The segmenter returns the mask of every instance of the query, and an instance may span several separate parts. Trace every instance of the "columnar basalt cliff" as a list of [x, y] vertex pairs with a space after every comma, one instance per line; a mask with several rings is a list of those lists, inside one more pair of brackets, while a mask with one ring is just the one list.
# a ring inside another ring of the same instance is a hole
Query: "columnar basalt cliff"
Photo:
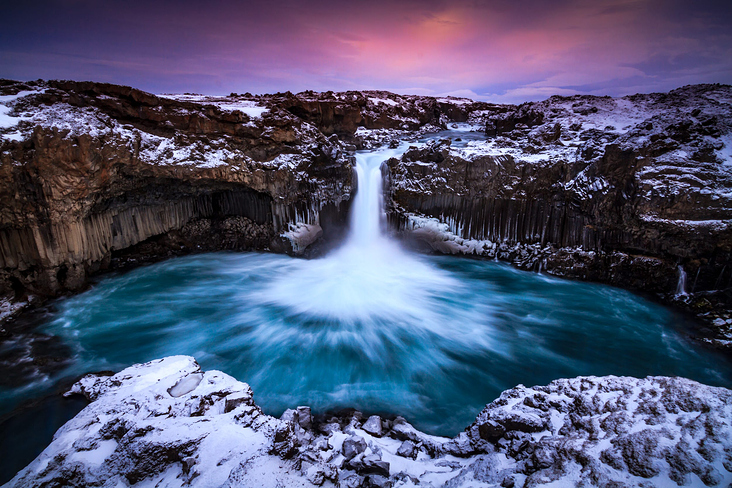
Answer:
[[[459, 122], [488, 136], [485, 141], [421, 143], [385, 166], [387, 204], [391, 225], [439, 252], [472, 254], [510, 260], [522, 267], [574, 278], [594, 280], [680, 298], [697, 313], [706, 313], [722, 336], [732, 328], [732, 317], [722, 311], [730, 308], [732, 220], [732, 90], [726, 85], [689, 86], [664, 94], [637, 95], [617, 99], [585, 96], [559, 97], [519, 106], [497, 105], [463, 99], [405, 96], [381, 91], [212, 96], [190, 94], [159, 96], [117, 85], [55, 81], [22, 83], [0, 82], [0, 137], [0, 295], [22, 301], [27, 294], [50, 296], [83, 288], [89, 276], [104, 269], [180, 253], [226, 249], [267, 249], [301, 254], [321, 239], [335, 239], [345, 223], [354, 185], [352, 151], [414, 138]], [[681, 274], [687, 277], [685, 289], [679, 289]]]
[[443, 124], [451, 117], [461, 119], [486, 104], [469, 104], [464, 100], [398, 96], [381, 92], [250, 96], [233, 94], [224, 98], [193, 95], [157, 96], [127, 87], [99, 83], [55, 81], [22, 83], [7, 81], [0, 83], [3, 123], [0, 144], [0, 295], [22, 298], [28, 293], [47, 296], [83, 288], [89, 275], [122, 262], [192, 251], [230, 249], [269, 249], [280, 252], [301, 252], [323, 235], [334, 237], [345, 222], [349, 200], [353, 190], [352, 151], [365, 143], [354, 135], [358, 127], [410, 131], [428, 124]]
[[[386, 171], [391, 223], [439, 251], [480, 255], [511, 260], [523, 267], [567, 277], [594, 280], [667, 295], [701, 292], [707, 294], [693, 306], [711, 309], [713, 300], [730, 303], [729, 289], [732, 278], [732, 92], [730, 86], [704, 85], [681, 88], [666, 94], [638, 95], [616, 99], [590, 96], [553, 97], [546, 101], [514, 107], [504, 113], [487, 113], [485, 124], [488, 140], [454, 146], [450, 139], [407, 151], [401, 159], [389, 160]], [[685, 290], [678, 290], [681, 269], [689, 278]], [[724, 329], [729, 317], [720, 317]]]
[[[289, 114], [271, 113], [254, 118], [240, 111], [161, 98], [129, 88], [91, 83], [50, 82], [36, 85], [7, 84], [5, 93], [17, 94], [13, 110], [21, 120], [16, 132], [6, 133], [0, 154], [3, 177], [0, 194], [3, 204], [0, 220], [0, 263], [3, 288], [48, 295], [83, 287], [87, 275], [108, 265], [113, 253], [173, 230], [181, 230], [194, 220], [238, 218], [257, 231], [239, 246], [247, 249], [286, 244], [279, 236], [291, 221], [319, 225], [321, 209], [336, 214], [351, 192], [351, 161], [337, 141], [331, 141]], [[202, 236], [187, 245], [204, 245], [211, 236]]]

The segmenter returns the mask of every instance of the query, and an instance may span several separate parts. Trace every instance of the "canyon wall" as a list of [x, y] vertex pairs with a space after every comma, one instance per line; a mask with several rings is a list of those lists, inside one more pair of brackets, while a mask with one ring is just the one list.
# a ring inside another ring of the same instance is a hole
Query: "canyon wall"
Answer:
[[715, 292], [709, 299], [729, 301], [728, 293], [732, 276], [732, 164], [729, 149], [732, 138], [732, 90], [729, 86], [705, 85], [681, 88], [667, 94], [639, 95], [617, 99], [606, 97], [553, 97], [545, 102], [525, 104], [503, 113], [487, 114], [485, 122], [487, 141], [464, 142], [457, 136], [405, 152], [402, 158], [390, 160], [384, 168], [391, 226], [444, 252], [461, 252], [511, 260], [525, 268], [544, 271], [557, 275], [605, 282], [646, 291], [670, 294], [677, 292], [681, 266], [688, 277], [686, 292]]
[[[559, 97], [518, 106], [489, 104], [464, 99], [406, 96], [381, 91], [211, 96], [190, 94], [157, 96], [131, 88], [107, 84], [58, 81], [18, 82], [0, 81], [5, 117], [0, 133], [0, 295], [20, 299], [30, 293], [47, 297], [84, 288], [90, 275], [100, 271], [182, 253], [228, 249], [306, 253], [342, 236], [354, 187], [353, 152], [445, 129], [457, 122], [485, 134], [483, 141], [454, 133], [444, 140], [416, 146], [384, 166], [387, 211], [392, 228], [428, 249], [510, 260], [523, 268], [665, 294], [708, 293], [690, 305], [698, 312], [730, 307], [732, 276], [732, 89], [722, 85], [696, 85], [665, 93], [618, 98], [585, 96]], [[687, 277], [685, 288], [678, 290], [682, 271]], [[722, 318], [732, 330], [732, 317]]]
[[[125, 87], [93, 83], [51, 82], [32, 85], [13, 83], [3, 86], [4, 93], [20, 95], [12, 110], [19, 120], [18, 131], [4, 135], [0, 152], [0, 202], [0, 293], [53, 295], [85, 286], [88, 275], [109, 267], [115, 254], [152, 238], [173, 232], [182, 233], [160, 253], [223, 248], [209, 244], [234, 224], [252, 231], [235, 239], [235, 249], [270, 249], [287, 252], [294, 250], [285, 235], [291, 224], [301, 223], [326, 228], [345, 213], [352, 188], [352, 159], [337, 139], [331, 140], [287, 112], [274, 109], [257, 117], [213, 105], [163, 98]], [[195, 232], [194, 222], [204, 221], [209, 233]], [[325, 209], [326, 218], [321, 222], [320, 210]]]
[[105, 269], [188, 252], [230, 249], [302, 253], [315, 242], [339, 239], [346, 224], [350, 198], [354, 188], [353, 151], [364, 144], [354, 133], [365, 124], [374, 129], [398, 129], [405, 133], [428, 124], [442, 124], [451, 117], [463, 119], [486, 104], [426, 97], [404, 97], [384, 92], [311, 93], [213, 97], [197, 95], [158, 96], [128, 87], [90, 82], [50, 81], [28, 82], [0, 81], [0, 93], [10, 122], [0, 127], [0, 294], [18, 300], [29, 294], [48, 296], [84, 288], [90, 275]]

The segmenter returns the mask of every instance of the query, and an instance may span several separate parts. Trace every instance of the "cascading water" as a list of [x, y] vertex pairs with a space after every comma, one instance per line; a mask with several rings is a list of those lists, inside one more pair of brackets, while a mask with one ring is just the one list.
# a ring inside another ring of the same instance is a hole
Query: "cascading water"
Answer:
[[380, 333], [385, 321], [392, 321], [397, 324], [411, 322], [437, 333], [441, 333], [435, 322], [443, 319], [430, 299], [448, 290], [458, 290], [462, 285], [446, 272], [403, 250], [383, 234], [384, 215], [382, 201], [382, 177], [380, 167], [382, 162], [404, 151], [404, 146], [400, 148], [358, 153], [356, 157], [356, 170], [359, 184], [352, 207], [350, 232], [343, 247], [319, 260], [293, 262], [293, 270], [260, 291], [257, 299], [263, 302], [285, 307], [316, 318], [340, 320], [345, 324], [358, 324], [358, 333], [365, 337]]
[[679, 275], [679, 279], [677, 285], [675, 296], [678, 297], [683, 297], [688, 295], [686, 289], [687, 275], [682, 265], [678, 266]]
[[[685, 341], [682, 319], [660, 306], [619, 289], [519, 271], [505, 264], [443, 256], [419, 255], [405, 251], [384, 234], [380, 164], [406, 148], [357, 153], [358, 190], [353, 200], [350, 232], [343, 246], [321, 259], [306, 260], [265, 253], [215, 253], [177, 258], [101, 280], [90, 291], [58, 302], [57, 309], [41, 328], [44, 333], [60, 338], [73, 352], [73, 363], [53, 378], [34, 378], [21, 388], [5, 390], [0, 409], [49, 387], [52, 382], [93, 371], [121, 369], [131, 364], [176, 354], [194, 355], [205, 369], [220, 369], [252, 385], [256, 402], [270, 415], [298, 405], [310, 405], [316, 413], [343, 407], [401, 415], [429, 433], [454, 435], [471, 423], [482, 407], [516, 384], [544, 384], [556, 378], [583, 375], [678, 375], [729, 387], [732, 370], [726, 360]], [[452, 135], [465, 139], [465, 132]]]

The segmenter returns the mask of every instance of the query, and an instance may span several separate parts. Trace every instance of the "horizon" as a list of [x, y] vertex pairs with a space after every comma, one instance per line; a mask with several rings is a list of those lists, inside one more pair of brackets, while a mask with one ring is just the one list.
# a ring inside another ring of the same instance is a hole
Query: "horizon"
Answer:
[[41, 0], [31, 3], [5, 3], [0, 32], [0, 77], [25, 81], [40, 79], [88, 80], [132, 86], [151, 93], [199, 93], [205, 95], [318, 91], [380, 90], [400, 94], [461, 97], [494, 103], [515, 103], [543, 100], [553, 95], [607, 95], [615, 97], [639, 93], [664, 92], [690, 84], [732, 83], [732, 7], [727, 2], [704, 0], [691, 5], [679, 0], [605, 0], [589, 4], [578, 0], [509, 2], [505, 0], [356, 1], [345, 5], [329, 0], [304, 4], [293, 0], [244, 4], [231, 0], [219, 0], [204, 6], [192, 1], [156, 1]]
[[381, 89], [347, 90], [319, 90], [306, 89], [296, 92], [288, 91], [254, 93], [248, 92], [212, 93], [190, 92], [151, 92], [132, 85], [128, 85], [84, 79], [77, 80], [63, 79], [42, 79], [16, 80], [0, 77], [0, 81], [7, 81], [21, 83], [60, 81], [68, 81], [80, 83], [94, 83], [124, 86], [142, 91], [159, 97], [189, 95], [216, 98], [225, 98], [233, 96], [244, 96], [248, 93], [251, 97], [270, 96], [280, 94], [290, 93], [295, 96], [309, 92], [320, 94], [331, 92], [335, 94], [339, 93], [358, 92], [362, 93], [375, 92], [388, 93], [394, 95], [407, 97], [411, 96], [463, 100], [470, 100], [474, 102], [481, 102], [498, 105], [520, 105], [524, 103], [535, 103], [545, 101], [555, 97], [570, 98], [574, 96], [587, 96], [620, 98], [638, 95], [648, 95], [656, 93], [660, 94], [667, 93], [687, 87], [713, 85], [732, 87], [731, 83], [694, 83], [675, 87], [665, 91], [646, 91], [614, 96], [606, 94], [597, 94], [579, 93], [567, 95], [553, 94], [539, 99], [521, 102], [492, 102], [484, 100], [479, 100], [468, 97], [451, 95], [418, 95], [414, 93], [402, 93]]

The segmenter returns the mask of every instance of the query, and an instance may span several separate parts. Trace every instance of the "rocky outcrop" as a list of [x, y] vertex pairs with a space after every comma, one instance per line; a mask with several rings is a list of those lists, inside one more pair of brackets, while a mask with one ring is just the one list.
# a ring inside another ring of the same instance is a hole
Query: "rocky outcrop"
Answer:
[[[4, 133], [0, 155], [0, 201], [0, 291], [49, 295], [84, 287], [88, 275], [108, 267], [117, 253], [172, 232], [183, 233], [184, 243], [172, 239], [168, 251], [227, 248], [293, 250], [283, 233], [297, 223], [326, 227], [345, 213], [352, 188], [352, 160], [338, 139], [330, 139], [289, 113], [249, 105], [237, 100], [219, 106], [159, 97], [127, 87], [93, 83], [51, 82], [31, 84], [5, 84], [4, 94], [17, 93], [11, 108], [19, 123]], [[198, 232], [189, 228], [198, 221]], [[213, 232], [199, 232], [202, 225]]]
[[268, 103], [281, 108], [314, 125], [327, 135], [336, 134], [359, 145], [363, 142], [353, 136], [360, 127], [369, 130], [381, 130], [386, 129], [408, 131], [418, 131], [426, 126], [439, 127], [444, 128], [447, 122], [466, 122], [479, 115], [490, 113], [500, 113], [500, 108], [487, 103], [452, 97], [439, 98], [420, 96], [399, 95], [383, 91], [351, 91], [339, 93], [328, 92], [320, 93], [307, 91], [294, 95], [290, 93], [270, 95], [265, 96]]
[[215, 97], [195, 95], [158, 96], [128, 87], [92, 82], [53, 81], [28, 83], [1, 81], [0, 88], [5, 125], [0, 128], [0, 296], [10, 303], [21, 303], [27, 295], [51, 296], [83, 288], [90, 275], [121, 263], [131, 263], [194, 251], [229, 249], [268, 249], [279, 252], [301, 253], [319, 239], [334, 239], [342, 232], [353, 188], [352, 151], [365, 142], [355, 134], [358, 128], [401, 128], [405, 133], [429, 124], [443, 124], [452, 118], [466, 119], [487, 105], [461, 99], [400, 96], [384, 92], [313, 93]]
[[460, 252], [512, 260], [524, 268], [545, 271], [556, 275], [604, 282], [672, 296], [677, 292], [680, 266], [689, 277], [686, 292], [708, 302], [710, 293], [732, 308], [732, 154], [732, 87], [719, 85], [703, 85], [680, 88], [667, 94], [638, 95], [621, 98], [579, 96], [557, 97], [485, 115], [487, 140], [458, 145], [446, 140], [415, 148], [388, 163], [385, 173], [390, 200], [390, 220], [393, 226], [443, 252]]
[[452, 440], [421, 433], [400, 417], [388, 419], [353, 411], [332, 415], [313, 415], [308, 406], [285, 411], [279, 420], [263, 413], [255, 403], [250, 387], [218, 371], [203, 372], [192, 357], [175, 356], [128, 368], [113, 376], [86, 375], [69, 392], [85, 395], [92, 403], [58, 431], [49, 447], [5, 486], [112, 486], [142, 483], [146, 486], [381, 486], [504, 486], [525, 487], [549, 484], [556, 486], [727, 486], [732, 480], [732, 392], [677, 378], [579, 377], [530, 388], [520, 386], [505, 392], [479, 414], [475, 422]]
[[[519, 106], [496, 105], [462, 99], [406, 96], [381, 91], [212, 96], [193, 95], [157, 96], [124, 86], [61, 81], [19, 83], [2, 80], [0, 109], [5, 114], [0, 132], [0, 297], [10, 315], [32, 295], [51, 296], [83, 288], [91, 275], [105, 269], [188, 252], [225, 249], [263, 249], [304, 254], [341, 235], [354, 185], [352, 152], [442, 129], [457, 121], [481, 128], [489, 139], [458, 143], [459, 137], [410, 150], [386, 167], [389, 218], [394, 228], [436, 251], [506, 258], [522, 267], [573, 278], [600, 281], [673, 297], [688, 308], [729, 329], [732, 306], [732, 158], [732, 95], [727, 85], [688, 86], [665, 94], [638, 95], [616, 99], [590, 96], [558, 97]], [[686, 288], [677, 293], [681, 274], [687, 276]]]

